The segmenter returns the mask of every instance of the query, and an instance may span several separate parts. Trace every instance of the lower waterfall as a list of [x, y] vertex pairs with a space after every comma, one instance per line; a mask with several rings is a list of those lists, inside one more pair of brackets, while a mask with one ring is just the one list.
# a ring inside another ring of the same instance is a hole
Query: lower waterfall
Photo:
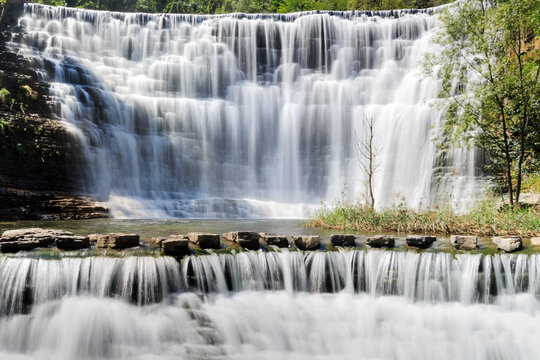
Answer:
[[261, 250], [227, 254], [216, 254], [186, 257], [179, 263], [171, 257], [150, 256], [102, 257], [65, 255], [57, 259], [4, 256], [0, 258], [0, 296], [2, 307], [0, 319], [0, 359], [70, 360], [75, 359], [289, 359], [381, 359], [414, 360], [448, 359], [495, 360], [536, 359], [540, 349], [537, 336], [540, 331], [540, 254], [470, 255], [429, 252], [361, 250], [303, 253], [293, 251], [265, 252]]
[[142, 308], [113, 299], [104, 300], [91, 297], [72, 297], [38, 306], [32, 314], [0, 319], [0, 359], [11, 360], [142, 359], [243, 359], [272, 360], [278, 358], [294, 360], [313, 359], [350, 360], [354, 359], [445, 360], [465, 359], [484, 360], [535, 360], [540, 350], [537, 335], [540, 330], [540, 303], [530, 295], [521, 295], [502, 299], [494, 305], [452, 303], [422, 304], [411, 302], [402, 297], [388, 297], [376, 298], [365, 295], [339, 294], [332, 295], [314, 294], [291, 295], [285, 292], [242, 292], [229, 296], [221, 294], [203, 299], [192, 294], [183, 294], [174, 297], [171, 302]]

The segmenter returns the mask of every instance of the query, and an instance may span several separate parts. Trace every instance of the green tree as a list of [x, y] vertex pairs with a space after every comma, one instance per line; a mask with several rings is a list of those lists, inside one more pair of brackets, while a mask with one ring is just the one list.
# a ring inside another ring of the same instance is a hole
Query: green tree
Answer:
[[436, 75], [441, 81], [441, 95], [446, 101], [446, 121], [444, 126], [445, 136], [441, 143], [447, 142], [448, 137], [454, 143], [462, 141], [479, 146], [484, 149], [488, 159], [488, 168], [498, 181], [499, 189], [507, 193], [511, 207], [517, 205], [519, 200], [524, 168], [532, 169], [538, 166], [538, 145], [540, 141], [540, 88], [539, 84], [540, 60], [539, 52], [540, 4], [537, 0], [471, 0], [456, 3], [440, 16], [441, 28], [434, 40], [442, 49], [439, 53], [430, 55], [426, 64], [427, 74]]

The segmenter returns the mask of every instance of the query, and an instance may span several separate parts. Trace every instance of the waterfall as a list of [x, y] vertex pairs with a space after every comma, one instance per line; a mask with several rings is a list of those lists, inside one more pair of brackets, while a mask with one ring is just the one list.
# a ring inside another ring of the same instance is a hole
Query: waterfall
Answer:
[[205, 295], [258, 291], [284, 291], [290, 294], [311, 293], [334, 293], [365, 294], [376, 297], [385, 296], [400, 296], [415, 302], [443, 303], [448, 302], [492, 304], [499, 297], [525, 293], [540, 299], [540, 255], [480, 255], [416, 252], [361, 250], [301, 253], [293, 251], [265, 252], [261, 250], [236, 253], [185, 257], [180, 264], [170, 257], [133, 256], [116, 258], [99, 256], [73, 257], [68, 256], [55, 260], [40, 258], [0, 257], [0, 314], [9, 315], [28, 312], [35, 306], [70, 296], [90, 296], [98, 298], [116, 298], [139, 305], [147, 305], [166, 301], [173, 293], [188, 292]]
[[261, 250], [229, 254], [217, 254], [187, 257], [179, 264], [171, 257], [111, 257], [63, 255], [56, 259], [0, 256], [0, 359], [40, 360], [103, 359], [273, 359], [280, 357], [293, 360], [316, 359], [370, 359], [423, 360], [436, 359], [513, 360], [535, 360], [540, 350], [537, 335], [540, 331], [540, 286], [539, 281], [540, 255], [514, 254], [494, 255], [360, 250], [305, 253], [293, 251], [265, 252]]
[[0, 261], [0, 314], [11, 314], [29, 311], [32, 305], [45, 303], [65, 296], [86, 294], [98, 297], [118, 297], [137, 304], [143, 305], [164, 300], [171, 293], [179, 291], [181, 282], [177, 263], [173, 258], [165, 257], [133, 257], [123, 258], [101, 257], [66, 257], [59, 260], [55, 260], [9, 257], [2, 257]]
[[306, 216], [323, 201], [332, 201], [343, 192], [349, 199], [362, 199], [365, 192], [361, 162], [356, 145], [365, 135], [365, 118], [373, 118], [379, 169], [375, 176], [375, 198], [378, 206], [388, 206], [403, 199], [410, 207], [419, 208], [449, 203], [460, 209], [481, 193], [483, 185], [479, 161], [474, 150], [456, 149], [443, 156], [431, 141], [441, 127], [441, 110], [429, 104], [437, 96], [438, 82], [421, 76], [420, 65], [436, 23], [435, 10], [371, 12], [312, 12], [283, 15], [276, 14], [188, 15], [117, 13], [28, 4], [19, 23], [24, 34], [22, 43], [11, 45], [33, 59], [48, 84], [58, 114], [70, 132], [80, 155], [81, 181], [88, 193], [108, 202], [114, 217], [246, 217], [297, 218]]

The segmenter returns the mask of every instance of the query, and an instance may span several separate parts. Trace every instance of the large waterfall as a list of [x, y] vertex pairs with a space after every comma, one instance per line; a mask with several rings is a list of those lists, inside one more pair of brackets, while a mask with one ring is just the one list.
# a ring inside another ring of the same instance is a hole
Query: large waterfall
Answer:
[[421, 76], [420, 65], [436, 23], [435, 10], [416, 11], [321, 13], [299, 13], [287, 15], [250, 15], [240, 14], [213, 16], [116, 13], [28, 4], [19, 23], [24, 34], [22, 44], [12, 45], [35, 61], [50, 86], [59, 116], [69, 128], [80, 153], [82, 181], [87, 192], [107, 202], [116, 217], [304, 217], [323, 201], [331, 201], [343, 192], [348, 198], [361, 200], [366, 192], [358, 147], [366, 135], [366, 121], [373, 119], [378, 169], [375, 175], [375, 198], [378, 206], [388, 206], [400, 200], [415, 208], [447, 203], [461, 208], [483, 190], [474, 150], [456, 149], [443, 156], [431, 141], [441, 126], [441, 110], [429, 104], [437, 95], [437, 82]]
[[433, 359], [510, 360], [537, 359], [540, 348], [537, 338], [540, 331], [540, 255], [479, 255], [363, 250], [305, 253], [285, 250], [281, 252], [265, 252], [261, 251], [186, 257], [179, 263], [170, 257], [134, 256], [112, 258], [69, 254], [53, 259], [19, 256], [0, 257], [0, 359], [80, 360], [93, 359], [291, 359], [362, 359], [429, 360]]

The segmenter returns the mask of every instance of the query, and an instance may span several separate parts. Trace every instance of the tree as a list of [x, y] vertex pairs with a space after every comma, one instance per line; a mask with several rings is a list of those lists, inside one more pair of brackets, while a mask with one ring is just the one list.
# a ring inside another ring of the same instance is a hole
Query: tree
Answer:
[[540, 2], [536, 0], [469, 0], [455, 3], [440, 15], [440, 29], [433, 41], [441, 47], [441, 51], [428, 57], [426, 65], [427, 74], [437, 76], [441, 81], [441, 95], [445, 100], [446, 107], [445, 137], [438, 142], [447, 148], [449, 143], [463, 142], [476, 145], [484, 149], [488, 159], [488, 170], [495, 176], [500, 190], [507, 192], [511, 207], [519, 203], [524, 168], [538, 167], [538, 146], [540, 139], [540, 88], [539, 84], [540, 60], [539, 52], [540, 16]]
[[357, 134], [355, 137], [355, 144], [360, 163], [361, 169], [366, 178], [365, 182], [366, 188], [366, 202], [372, 210], [374, 209], [375, 201], [373, 187], [375, 173], [378, 169], [379, 166], [376, 160], [377, 154], [378, 152], [376, 148], [375, 142], [374, 121], [372, 117], [365, 117], [363, 121], [364, 135], [361, 139]]

